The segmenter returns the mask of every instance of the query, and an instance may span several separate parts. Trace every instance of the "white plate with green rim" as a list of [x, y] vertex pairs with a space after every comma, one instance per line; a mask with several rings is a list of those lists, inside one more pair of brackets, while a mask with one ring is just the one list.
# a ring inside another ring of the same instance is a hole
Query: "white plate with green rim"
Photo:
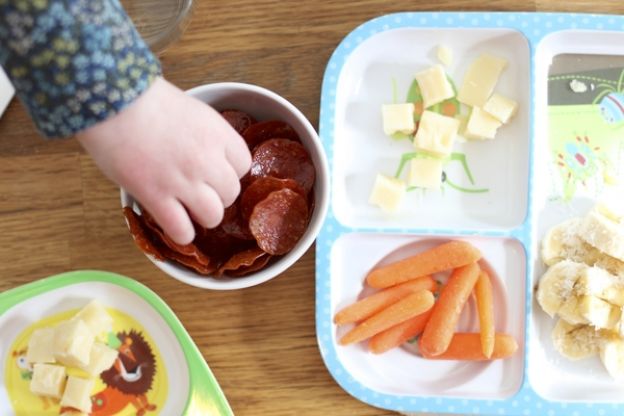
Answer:
[[[98, 377], [91, 397], [93, 406], [92, 415], [133, 415], [137, 414], [232, 415], [232, 411], [223, 393], [197, 347], [171, 309], [151, 290], [134, 280], [120, 275], [99, 271], [75, 271], [50, 277], [4, 292], [0, 296], [0, 414], [33, 415], [58, 415], [61, 411], [58, 401], [37, 397], [28, 390], [32, 371], [25, 358], [29, 336], [34, 330], [43, 326], [50, 326], [70, 317], [93, 298], [99, 300], [114, 319], [113, 330], [108, 334], [107, 345], [120, 350], [120, 363]], [[118, 372], [117, 367], [124, 371]]]

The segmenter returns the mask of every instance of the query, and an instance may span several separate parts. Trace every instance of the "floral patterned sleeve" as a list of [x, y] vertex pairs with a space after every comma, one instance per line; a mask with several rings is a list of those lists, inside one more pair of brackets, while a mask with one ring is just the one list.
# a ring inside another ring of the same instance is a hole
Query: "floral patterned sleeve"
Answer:
[[0, 0], [0, 62], [12, 81], [19, 97], [30, 113], [39, 130], [47, 137], [67, 137], [119, 112], [145, 90], [160, 73], [159, 63], [139, 35], [118, 0]]

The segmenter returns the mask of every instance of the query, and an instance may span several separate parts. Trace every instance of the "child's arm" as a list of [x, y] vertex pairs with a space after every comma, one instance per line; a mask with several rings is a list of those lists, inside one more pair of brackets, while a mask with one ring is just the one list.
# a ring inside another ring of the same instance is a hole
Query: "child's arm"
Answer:
[[30, 1], [0, 0], [0, 64], [5, 68], [17, 91], [18, 96], [30, 113], [39, 130], [47, 137], [66, 137], [75, 134], [105, 174], [135, 196], [153, 215], [166, 232], [178, 243], [188, 243], [195, 236], [189, 213], [201, 224], [208, 227], [216, 226], [223, 215], [223, 207], [232, 203], [239, 192], [238, 178], [248, 170], [250, 163], [249, 152], [241, 137], [211, 108], [188, 96], [161, 78], [159, 63], [142, 40], [117, 0], [52, 0]]

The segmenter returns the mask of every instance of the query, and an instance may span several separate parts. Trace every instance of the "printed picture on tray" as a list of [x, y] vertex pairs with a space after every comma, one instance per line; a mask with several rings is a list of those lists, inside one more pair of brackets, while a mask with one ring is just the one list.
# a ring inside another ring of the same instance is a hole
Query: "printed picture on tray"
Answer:
[[588, 72], [556, 75], [549, 78], [549, 141], [553, 164], [554, 197], [568, 201], [575, 197], [597, 197], [605, 186], [620, 183], [622, 179], [624, 154], [624, 68], [615, 69], [611, 68], [607, 70], [597, 70]]
[[[105, 371], [97, 378], [91, 395], [92, 409], [91, 416], [134, 415], [142, 416], [151, 414], [156, 415], [163, 408], [169, 389], [166, 369], [156, 343], [138, 321], [115, 309], [106, 308], [114, 321], [113, 331], [109, 333], [106, 342], [108, 346], [118, 351], [119, 355], [111, 368]], [[25, 328], [12, 344], [10, 352], [6, 358], [4, 380], [12, 406], [16, 415], [59, 415], [68, 409], [61, 407], [58, 400], [37, 396], [30, 392], [29, 386], [32, 375], [32, 367], [26, 359], [29, 338], [33, 331], [39, 328], [52, 326], [73, 316], [76, 311], [68, 311], [48, 317]], [[71, 368], [67, 374], [80, 375], [81, 370]]]

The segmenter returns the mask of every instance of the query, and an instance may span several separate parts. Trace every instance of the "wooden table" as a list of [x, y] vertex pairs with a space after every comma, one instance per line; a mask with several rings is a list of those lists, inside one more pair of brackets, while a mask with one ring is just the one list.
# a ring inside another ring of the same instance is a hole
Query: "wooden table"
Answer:
[[[351, 397], [336, 384], [325, 368], [317, 346], [314, 318], [315, 292], [314, 247], [291, 270], [261, 286], [238, 291], [214, 292], [192, 288], [169, 278], [153, 266], [133, 244], [121, 215], [118, 189], [99, 172], [90, 158], [74, 140], [47, 142], [39, 138], [22, 107], [15, 100], [0, 122], [0, 290], [5, 290], [52, 274], [75, 269], [100, 269], [120, 273], [137, 279], [156, 291], [175, 311], [197, 344], [216, 376], [237, 415], [380, 415], [389, 413], [368, 406]], [[284, 96], [298, 106], [314, 125], [318, 124], [320, 88], [326, 62], [341, 39], [359, 24], [373, 17], [392, 12], [425, 9], [453, 10], [562, 11], [624, 13], [624, 3], [619, 0], [590, 1], [586, 0], [442, 0], [431, 3], [404, 0], [316, 1], [253, 1], [249, 0], [215, 1], [196, 0], [196, 9], [188, 30], [162, 57], [164, 72], [169, 79], [184, 89], [204, 83], [220, 81], [240, 81], [262, 85]]]

